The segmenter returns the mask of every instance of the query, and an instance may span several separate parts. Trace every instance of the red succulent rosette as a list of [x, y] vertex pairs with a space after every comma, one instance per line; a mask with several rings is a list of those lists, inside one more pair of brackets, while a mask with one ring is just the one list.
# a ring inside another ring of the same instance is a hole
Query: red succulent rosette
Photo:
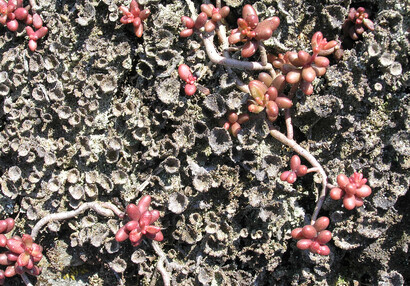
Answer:
[[291, 170], [290, 171], [286, 171], [281, 174], [280, 178], [282, 181], [286, 181], [291, 184], [295, 182], [297, 178], [298, 177], [306, 175], [308, 170], [306, 165], [302, 165], [300, 157], [297, 155], [293, 155], [290, 161]]
[[35, 51], [37, 47], [37, 41], [45, 36], [48, 32], [48, 28], [45, 26], [43, 26], [43, 21], [40, 15], [36, 13], [30, 14], [30, 6], [23, 7], [23, 0], [8, 0], [8, 2], [0, 0], [0, 24], [6, 25], [8, 29], [13, 32], [17, 31], [19, 27], [19, 21], [26, 25], [26, 31], [29, 38], [29, 42], [28, 46], [31, 51]]
[[348, 35], [352, 40], [358, 40], [360, 35], [364, 32], [366, 28], [372, 31], [374, 30], [374, 23], [369, 18], [369, 13], [364, 7], [360, 7], [356, 9], [352, 7], [349, 11], [348, 17], [345, 21], [342, 27], [344, 35]]
[[372, 191], [370, 187], [366, 184], [368, 179], [363, 178], [363, 174], [355, 172], [349, 179], [345, 174], [340, 174], [337, 176], [337, 180], [339, 187], [332, 188], [330, 192], [330, 197], [335, 200], [343, 199], [343, 204], [346, 209], [351, 210], [357, 207], [361, 207], [363, 204], [363, 198], [364, 198], [370, 195]]
[[22, 237], [16, 235], [11, 238], [7, 238], [4, 234], [9, 232], [14, 228], [15, 222], [11, 217], [4, 220], [0, 220], [0, 247], [6, 249], [6, 251], [0, 254], [0, 265], [6, 266], [5, 270], [1, 269], [0, 272], [0, 285], [4, 285], [6, 278], [15, 276], [17, 274], [21, 274], [25, 273], [36, 276], [41, 273], [41, 268], [35, 264], [43, 258], [42, 252], [43, 248], [39, 245], [33, 242], [32, 236], [23, 233]]
[[151, 202], [151, 197], [148, 195], [146, 195], [140, 199], [138, 205], [132, 204], [128, 205], [126, 209], [127, 215], [131, 220], [118, 230], [115, 237], [118, 242], [125, 241], [128, 237], [131, 242], [133, 246], [138, 246], [141, 242], [144, 236], [157, 241], [162, 241], [164, 237], [161, 231], [161, 228], [152, 224], [161, 216], [158, 210], [148, 210]]
[[242, 14], [242, 18], [238, 18], [237, 23], [239, 28], [232, 30], [231, 34], [228, 38], [229, 44], [235, 44], [241, 42], [245, 45], [242, 47], [241, 56], [245, 58], [251, 57], [255, 53], [259, 46], [259, 42], [269, 39], [272, 35], [274, 31], [279, 27], [280, 21], [278, 17], [271, 17], [260, 22], [255, 9], [250, 5], [248, 4], [243, 7]]
[[132, 23], [134, 31], [134, 33], [137, 37], [141, 37], [142, 36], [144, 27], [143, 26], [143, 21], [149, 17], [150, 13], [151, 13], [149, 9], [142, 9], [142, 7], [134, 0], [132, 0], [129, 8], [124, 6], [120, 6], [119, 8], [123, 15], [119, 21], [123, 24], [130, 24]]
[[32, 238], [29, 234], [25, 234], [21, 237], [15, 236], [7, 241], [7, 248], [11, 251], [7, 255], [7, 259], [10, 261], [16, 261], [16, 265], [20, 267], [24, 267], [30, 270], [33, 268], [35, 263], [40, 261], [43, 257], [42, 252], [43, 248], [39, 245], [33, 242]]
[[254, 113], [259, 113], [266, 109], [267, 118], [272, 122], [276, 120], [279, 114], [279, 109], [286, 109], [292, 107], [293, 103], [290, 99], [284, 96], [284, 94], [278, 94], [277, 88], [273, 86], [268, 86], [263, 82], [259, 80], [252, 80], [248, 85], [251, 97], [248, 103], [248, 111]]
[[244, 113], [243, 113], [239, 115], [235, 112], [231, 111], [228, 115], [228, 119], [229, 120], [224, 123], [223, 128], [227, 130], [235, 137], [237, 137], [237, 136], [241, 129], [242, 129], [241, 124], [246, 123], [249, 119], [250, 118], [248, 114]]
[[283, 75], [286, 75], [286, 82], [293, 85], [299, 85], [304, 94], [309, 95], [313, 93], [313, 87], [312, 83], [316, 78], [324, 75], [329, 64], [329, 60], [324, 56], [331, 54], [339, 47], [339, 43], [334, 40], [328, 42], [321, 32], [316, 32], [312, 37], [311, 41], [312, 51], [312, 55], [304, 51], [294, 52], [289, 51], [284, 54], [280, 54], [277, 56], [271, 56], [270, 60], [275, 68], [280, 68]]
[[306, 225], [302, 228], [297, 228], [292, 230], [291, 234], [293, 238], [298, 240], [297, 244], [297, 248], [304, 250], [308, 250], [313, 253], [316, 253], [320, 255], [325, 255], [325, 256], [330, 254], [330, 249], [326, 244], [331, 240], [332, 236], [331, 232], [325, 229], [328, 227], [330, 221], [328, 217], [321, 217], [312, 225]]
[[181, 16], [181, 23], [187, 28], [180, 32], [180, 37], [187, 37], [191, 36], [194, 32], [196, 30], [204, 29], [207, 33], [214, 31], [220, 21], [224, 18], [228, 16], [230, 9], [228, 6], [225, 6], [220, 9], [211, 4], [201, 4], [201, 12], [195, 20], [195, 21], [191, 18], [187, 16]]
[[188, 65], [185, 64], [181, 64], [178, 68], [178, 74], [181, 79], [186, 82], [186, 83], [184, 87], [184, 91], [187, 96], [191, 96], [196, 92], [197, 88], [196, 82], [197, 78], [192, 73]]

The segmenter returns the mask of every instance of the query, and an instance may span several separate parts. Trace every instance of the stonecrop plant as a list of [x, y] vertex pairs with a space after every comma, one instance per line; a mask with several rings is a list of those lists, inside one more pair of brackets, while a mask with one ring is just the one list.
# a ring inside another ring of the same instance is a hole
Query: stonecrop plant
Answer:
[[[280, 20], [276, 16], [260, 20], [255, 9], [249, 3], [243, 7], [241, 17], [237, 19], [235, 28], [229, 31], [226, 23], [231, 9], [226, 6], [222, 7], [221, 1], [217, 0], [215, 4], [201, 4], [199, 16], [182, 16], [181, 21], [184, 28], [179, 32], [182, 38], [198, 36], [202, 41], [208, 58], [215, 64], [225, 67], [226, 71], [234, 80], [238, 89], [248, 94], [247, 107], [229, 112], [227, 120], [223, 125], [224, 129], [239, 141], [243, 133], [247, 131], [246, 124], [256, 116], [263, 117], [269, 128], [269, 134], [296, 153], [290, 160], [290, 170], [284, 171], [280, 176], [281, 180], [290, 184], [295, 183], [299, 177], [315, 172], [321, 179], [321, 189], [313, 212], [310, 217], [310, 223], [292, 230], [290, 235], [297, 241], [296, 247], [301, 250], [308, 250], [312, 253], [326, 256], [331, 253], [328, 244], [332, 238], [332, 233], [327, 229], [330, 224], [329, 217], [323, 216], [318, 218], [322, 205], [330, 188], [330, 198], [334, 200], [343, 200], [344, 207], [348, 210], [364, 206], [364, 198], [371, 196], [372, 191], [362, 173], [355, 172], [350, 178], [343, 174], [339, 174], [336, 179], [338, 186], [330, 184], [326, 173], [322, 165], [313, 155], [294, 140], [291, 110], [295, 105], [295, 94], [299, 91], [305, 96], [313, 96], [316, 77], [324, 76], [330, 63], [328, 56], [340, 48], [340, 43], [335, 40], [328, 41], [319, 30], [312, 34], [311, 41], [311, 51], [289, 51], [275, 55], [267, 52], [264, 42], [271, 38], [280, 25]], [[0, 285], [4, 285], [8, 277], [19, 275], [28, 284], [26, 274], [38, 276], [42, 269], [37, 265], [43, 257], [43, 247], [34, 242], [41, 228], [51, 221], [64, 220], [75, 217], [90, 209], [103, 216], [124, 218], [124, 213], [111, 203], [94, 201], [81, 204], [77, 209], [65, 212], [49, 214], [41, 219], [34, 227], [31, 234], [15, 235], [9, 238], [5, 235], [11, 232], [16, 225], [12, 217], [0, 221], [0, 265], [4, 266], [0, 271]], [[157, 243], [165, 238], [160, 227], [154, 224], [161, 217], [158, 210], [150, 210], [151, 195], [143, 195], [137, 204], [129, 204], [126, 208], [127, 222], [116, 231], [115, 239], [118, 243], [129, 239], [133, 247], [139, 246], [145, 237], [152, 240], [151, 245], [160, 257], [157, 268], [161, 272], [165, 285], [170, 285], [170, 277], [161, 263], [169, 264]], [[35, 1], [31, 0], [29, 6], [23, 8], [23, 0], [0, 0], [0, 22], [13, 32], [18, 30], [21, 24], [26, 25], [26, 31], [29, 38], [29, 50], [36, 51], [37, 41], [47, 34], [48, 28], [44, 26], [40, 15], [30, 9], [35, 6]], [[123, 24], [132, 24], [134, 33], [138, 37], [142, 37], [144, 29], [143, 21], [149, 17], [151, 10], [142, 8], [137, 1], [132, 0], [129, 7], [121, 6], [119, 8], [123, 15], [119, 21]], [[353, 39], [362, 33], [365, 27], [373, 31], [374, 25], [364, 8], [352, 9], [343, 27]], [[184, 83], [184, 94], [192, 97], [199, 88], [206, 96], [210, 91], [199, 85], [189, 66], [181, 63], [178, 68], [178, 75]], [[274, 125], [280, 116], [284, 117], [284, 131]], [[302, 164], [302, 157], [310, 166]]]
[[184, 87], [184, 91], [187, 96], [191, 96], [196, 93], [197, 87], [196, 82], [197, 78], [192, 73], [189, 67], [185, 64], [181, 64], [178, 68], [178, 72], [179, 76], [182, 80], [186, 82], [185, 86]]
[[316, 253], [322, 255], [330, 255], [330, 249], [326, 244], [331, 240], [332, 236], [331, 232], [326, 229], [330, 222], [328, 217], [319, 217], [313, 225], [306, 225], [302, 228], [297, 228], [292, 230], [291, 234], [294, 239], [298, 240], [297, 244], [297, 248], [304, 250], [308, 250], [313, 253]]
[[[248, 111], [254, 113], [259, 113], [265, 109], [268, 120], [273, 122], [278, 118], [280, 109], [287, 109], [291, 108], [293, 104], [291, 100], [287, 97], [282, 94], [278, 95], [278, 88], [272, 84], [274, 80], [267, 74], [263, 77], [263, 82], [259, 80], [255, 80], [251, 81], [248, 85], [251, 97], [253, 98], [248, 101]], [[262, 73], [258, 76], [261, 78], [263, 74]]]
[[144, 30], [144, 26], [143, 21], [148, 18], [151, 13], [149, 9], [142, 9], [142, 8], [137, 1], [133, 0], [132, 0], [129, 7], [122, 6], [118, 7], [123, 14], [122, 18], [120, 20], [122, 24], [132, 24], [133, 26], [134, 33], [137, 37], [141, 38]]
[[0, 23], [6, 26], [10, 31], [14, 32], [18, 31], [21, 24], [26, 25], [26, 32], [29, 38], [28, 46], [31, 51], [35, 51], [37, 48], [37, 41], [45, 36], [48, 32], [48, 29], [45, 25], [44, 27], [42, 17], [38, 13], [34, 12], [30, 14], [32, 7], [37, 6], [34, 0], [30, 0], [30, 5], [23, 7], [23, 0], [10, 0], [7, 2], [3, 0], [0, 0]]
[[286, 171], [281, 174], [280, 179], [283, 181], [287, 181], [287, 182], [292, 184], [293, 183], [297, 180], [297, 178], [305, 175], [308, 173], [308, 169], [306, 165], [302, 165], [300, 157], [297, 155], [293, 155], [290, 161], [290, 165], [291, 169], [290, 171]]
[[238, 28], [232, 30], [231, 35], [227, 38], [230, 45], [239, 43], [243, 44], [241, 51], [241, 56], [245, 58], [253, 56], [259, 47], [262, 42], [270, 38], [275, 30], [279, 27], [280, 21], [278, 17], [273, 17], [263, 20], [261, 23], [255, 10], [251, 5], [248, 4], [243, 7], [242, 14], [242, 18], [238, 18], [237, 22]]
[[180, 78], [181, 79], [185, 82], [184, 89], [183, 87], [185, 95], [190, 96], [194, 95], [198, 89], [202, 94], [209, 95], [210, 93], [209, 89], [197, 83], [197, 77], [193, 75], [189, 66], [185, 64], [181, 64], [178, 68], [178, 74]]
[[[317, 218], [329, 189], [331, 198], [337, 200], [343, 198], [343, 203], [346, 209], [351, 210], [364, 204], [363, 199], [371, 194], [371, 190], [362, 174], [356, 173], [349, 178], [344, 175], [339, 175], [337, 179], [339, 187], [334, 186], [328, 182], [328, 178], [324, 169], [315, 157], [293, 139], [293, 127], [291, 115], [291, 109], [294, 105], [295, 94], [299, 89], [305, 96], [312, 96], [314, 92], [314, 82], [316, 78], [324, 75], [330, 63], [328, 56], [337, 51], [341, 50], [341, 43], [335, 40], [328, 41], [320, 31], [315, 32], [311, 39], [311, 51], [288, 51], [283, 54], [276, 55], [267, 53], [264, 42], [271, 37], [280, 24], [279, 18], [273, 17], [260, 21], [255, 9], [250, 5], [245, 5], [242, 10], [242, 17], [237, 19], [237, 27], [228, 32], [223, 19], [228, 17], [229, 9], [221, 6], [221, 1], [216, 1], [216, 5], [206, 4], [201, 5], [201, 13], [194, 19], [188, 16], [182, 16], [181, 21], [185, 28], [179, 33], [182, 38], [197, 35], [202, 39], [208, 57], [215, 64], [225, 66], [227, 72], [235, 81], [237, 86], [240, 90], [249, 94], [248, 107], [249, 112], [258, 114], [265, 110], [267, 123], [270, 127], [270, 135], [297, 153], [291, 159], [291, 170], [282, 173], [280, 179], [289, 183], [295, 183], [298, 177], [311, 173], [318, 173], [321, 178], [322, 189], [317, 200], [316, 206], [310, 219], [310, 223], [301, 228], [297, 228], [292, 231], [292, 237], [298, 240], [297, 247], [302, 250], [308, 249], [313, 253], [324, 255], [330, 255], [330, 249], [326, 244], [332, 239], [331, 231], [325, 230], [330, 224], [329, 218], [323, 217]], [[242, 125], [253, 118], [246, 112], [231, 110], [223, 127], [235, 137], [240, 136], [241, 132], [246, 132]], [[372, 30], [373, 26], [364, 10], [360, 8], [356, 10], [351, 10], [348, 17], [349, 21], [354, 21], [355, 25], [360, 31], [353, 30], [360, 33], [362, 24]], [[234, 70], [253, 72], [258, 72], [257, 79], [250, 80], [248, 84], [242, 82]], [[283, 114], [285, 119], [286, 133], [282, 132], [272, 124]], [[183, 66], [185, 73], [181, 78], [189, 84], [187, 80], [191, 76], [189, 68]], [[254, 56], [258, 50], [260, 62], [244, 60]], [[229, 53], [241, 50], [241, 59]], [[310, 168], [301, 163], [301, 156], [312, 166]], [[214, 35], [218, 35], [219, 51], [215, 44]], [[190, 96], [195, 92], [184, 92]]]
[[211, 4], [202, 4], [200, 8], [202, 12], [198, 16], [195, 21], [191, 18], [187, 16], [182, 16], [181, 20], [186, 29], [180, 32], [180, 37], [188, 37], [192, 35], [195, 30], [199, 31], [202, 27], [207, 32], [211, 32], [215, 30], [218, 23], [229, 14], [230, 10], [228, 6], [225, 6], [221, 8], [217, 8]]
[[164, 238], [160, 227], [153, 225], [154, 222], [157, 221], [160, 216], [159, 210], [148, 210], [151, 202], [151, 196], [145, 195], [139, 201], [138, 205], [133, 204], [129, 204], [126, 209], [126, 213], [130, 221], [120, 228], [116, 234], [115, 239], [119, 242], [125, 241], [128, 238], [133, 246], [138, 246], [142, 241], [144, 236], [150, 239], [157, 241], [162, 241]]
[[283, 76], [285, 76], [286, 82], [295, 87], [299, 87], [305, 95], [311, 95], [313, 92], [313, 87], [312, 83], [317, 77], [322, 76], [326, 73], [326, 69], [330, 62], [324, 55], [330, 55], [339, 47], [339, 43], [335, 40], [328, 42], [321, 32], [316, 32], [311, 38], [312, 55], [304, 51], [295, 52], [293, 51], [289, 51], [284, 54], [280, 54], [277, 56], [271, 56], [270, 58], [274, 67], [280, 69]]
[[15, 222], [11, 217], [4, 220], [0, 220], [0, 247], [7, 250], [1, 253], [0, 254], [0, 265], [7, 266], [4, 270], [0, 268], [0, 285], [4, 285], [6, 279], [17, 275], [24, 277], [25, 273], [35, 276], [39, 275], [41, 272], [41, 268], [36, 265], [43, 257], [42, 252], [43, 248], [39, 245], [33, 242], [32, 236], [24, 233], [21, 237], [16, 235], [11, 238], [7, 238], [5, 234], [10, 232], [14, 228]]
[[373, 21], [369, 19], [369, 14], [364, 7], [360, 7], [356, 9], [352, 7], [349, 12], [348, 16], [343, 25], [342, 29], [345, 36], [349, 36], [353, 40], [358, 40], [360, 36], [365, 30], [366, 28], [372, 31], [374, 30], [374, 25]]
[[371, 188], [367, 184], [367, 178], [363, 178], [363, 174], [355, 172], [350, 178], [343, 174], [339, 174], [337, 177], [337, 182], [340, 187], [335, 187], [331, 189], [330, 193], [330, 197], [334, 200], [338, 200], [343, 199], [343, 204], [346, 209], [351, 210], [356, 207], [360, 207], [364, 204], [363, 199], [369, 196], [372, 192]]
[[234, 137], [236, 137], [242, 128], [241, 129], [241, 124], [242, 124], [246, 123], [249, 119], [250, 118], [248, 114], [244, 113], [243, 113], [239, 115], [235, 112], [230, 112], [228, 116], [228, 121], [225, 122], [223, 126], [225, 128], [224, 129], [228, 130]]

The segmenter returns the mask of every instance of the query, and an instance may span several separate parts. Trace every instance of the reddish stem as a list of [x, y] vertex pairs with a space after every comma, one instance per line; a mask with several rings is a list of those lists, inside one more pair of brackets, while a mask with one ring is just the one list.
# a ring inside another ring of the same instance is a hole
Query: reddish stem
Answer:
[[290, 148], [301, 156], [305, 158], [313, 167], [317, 169], [317, 172], [321, 175], [322, 179], [322, 189], [317, 201], [315, 209], [312, 215], [310, 224], [314, 224], [316, 220], [323, 203], [326, 196], [327, 184], [327, 176], [322, 166], [310, 152], [302, 147], [295, 141], [286, 137], [286, 135], [275, 129], [273, 127], [269, 121], [268, 123], [270, 126], [270, 132], [271, 136]]

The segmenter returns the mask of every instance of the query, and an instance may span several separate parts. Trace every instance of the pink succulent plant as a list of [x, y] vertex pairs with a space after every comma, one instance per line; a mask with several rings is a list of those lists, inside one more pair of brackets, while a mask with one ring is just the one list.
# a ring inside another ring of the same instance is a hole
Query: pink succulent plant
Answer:
[[127, 215], [131, 220], [121, 227], [116, 234], [115, 239], [119, 242], [125, 241], [128, 237], [131, 242], [133, 246], [137, 246], [141, 243], [144, 236], [157, 241], [162, 241], [164, 238], [160, 227], [153, 225], [153, 224], [160, 216], [159, 210], [148, 210], [151, 202], [151, 196], [145, 195], [139, 201], [138, 205], [133, 204], [129, 204], [126, 209]]
[[343, 199], [343, 204], [346, 209], [351, 210], [357, 207], [361, 207], [363, 204], [363, 198], [368, 197], [372, 191], [370, 187], [366, 184], [368, 179], [363, 178], [363, 174], [355, 172], [350, 178], [343, 174], [339, 174], [337, 177], [337, 182], [339, 186], [331, 189], [330, 193], [330, 197], [335, 200]]
[[248, 4], [243, 7], [242, 14], [242, 18], [238, 18], [237, 23], [239, 28], [232, 30], [231, 34], [228, 39], [230, 45], [235, 44], [240, 42], [244, 43], [241, 52], [241, 56], [245, 58], [251, 57], [255, 53], [259, 46], [260, 42], [269, 39], [272, 35], [274, 31], [279, 27], [280, 21], [278, 17], [272, 17], [259, 22], [259, 19], [255, 10], [251, 5]]
[[149, 17], [150, 13], [151, 13], [149, 9], [142, 9], [142, 7], [134, 0], [132, 0], [129, 8], [124, 6], [120, 6], [119, 8], [123, 15], [120, 21], [123, 24], [128, 24], [132, 23], [135, 35], [138, 37], [141, 37], [143, 33], [144, 28], [143, 23], [143, 21]]
[[14, 219], [10, 218], [8, 218], [4, 220], [0, 220], [0, 247], [4, 247], [5, 245], [6, 244], [2, 245], [3, 237], [4, 236], [3, 233], [7, 233], [11, 231], [14, 228], [15, 224]]
[[197, 87], [196, 82], [197, 78], [192, 73], [189, 67], [185, 64], [181, 64], [178, 68], [178, 72], [179, 76], [182, 80], [186, 82], [185, 86], [184, 87], [184, 91], [187, 96], [191, 96], [196, 93]]
[[286, 82], [287, 82], [293, 85], [299, 85], [299, 86], [304, 94], [309, 95], [313, 93], [313, 87], [312, 83], [315, 78], [324, 75], [329, 64], [329, 60], [323, 55], [330, 55], [340, 44], [335, 40], [328, 42], [321, 32], [316, 32], [312, 37], [311, 41], [312, 51], [312, 55], [304, 51], [294, 52], [286, 52], [284, 55], [280, 54], [276, 57], [272, 57], [270, 58], [274, 67], [281, 69], [282, 74], [286, 76]]
[[9, 239], [3, 234], [9, 232], [14, 228], [15, 222], [11, 217], [4, 220], [0, 220], [0, 247], [8, 250], [0, 254], [0, 265], [4, 265], [7, 266], [5, 270], [1, 269], [0, 272], [0, 285], [4, 285], [6, 277], [12, 277], [18, 274], [29, 273], [27, 274], [38, 276], [41, 272], [41, 268], [36, 265], [42, 258], [42, 247], [34, 242], [31, 236], [27, 234], [23, 234], [23, 236], [14, 236]]
[[23, 234], [23, 237], [15, 236], [7, 241], [7, 248], [13, 253], [6, 256], [9, 261], [16, 261], [17, 266], [22, 267], [29, 269], [29, 270], [33, 268], [35, 263], [40, 261], [42, 258], [42, 248], [39, 244], [34, 243], [31, 236], [27, 234]]
[[230, 112], [228, 115], [228, 121], [224, 123], [223, 128], [229, 131], [230, 131], [233, 136], [236, 137], [242, 128], [241, 129], [241, 125], [249, 120], [249, 115], [245, 113], [243, 113], [239, 115], [235, 112]]
[[219, 22], [224, 18], [228, 16], [230, 9], [228, 6], [221, 7], [220, 9], [211, 4], [201, 4], [201, 12], [198, 16], [195, 21], [191, 18], [187, 16], [182, 16], [181, 19], [182, 24], [187, 28], [183, 30], [179, 33], [181, 37], [188, 37], [192, 35], [195, 30], [199, 30], [203, 28], [206, 32], [210, 32], [214, 31]]
[[298, 177], [306, 175], [308, 170], [306, 165], [302, 165], [300, 157], [297, 155], [293, 155], [290, 161], [291, 170], [290, 171], [286, 171], [281, 174], [280, 178], [282, 181], [286, 181], [291, 184], [295, 182], [297, 178]]
[[349, 12], [348, 17], [345, 21], [342, 28], [343, 28], [344, 35], [348, 35], [351, 39], [356, 40], [358, 40], [360, 35], [364, 32], [366, 28], [372, 31], [374, 30], [374, 23], [369, 18], [369, 14], [364, 7], [360, 7], [356, 10], [355, 8], [351, 8]]
[[[248, 85], [252, 99], [249, 100], [248, 104], [248, 108], [249, 112], [255, 113], [259, 113], [266, 109], [267, 118], [272, 122], [276, 120], [279, 114], [279, 109], [286, 109], [292, 107], [293, 104], [291, 100], [282, 94], [278, 94], [278, 91], [276, 87], [271, 85], [273, 81], [271, 77], [270, 79], [262, 81], [258, 80], [252, 80]], [[270, 85], [269, 87], [263, 82], [265, 82]]]
[[[48, 32], [48, 28], [45, 26], [43, 26], [43, 21], [40, 15], [35, 12], [32, 16], [30, 13], [30, 6], [23, 7], [23, 0], [10, 0], [6, 3], [4, 0], [0, 0], [0, 24], [6, 25], [9, 30], [13, 32], [18, 30], [19, 26], [19, 21], [24, 23], [26, 26], [26, 31], [29, 38], [29, 42], [28, 46], [31, 51], [35, 51], [37, 47], [37, 41], [45, 36]], [[32, 25], [36, 31], [35, 32], [30, 25]]]
[[319, 217], [313, 225], [306, 225], [302, 228], [297, 228], [292, 230], [291, 234], [293, 238], [298, 240], [296, 247], [302, 250], [309, 249], [310, 252], [325, 256], [330, 254], [330, 249], [326, 244], [331, 240], [332, 236], [331, 232], [325, 229], [328, 227], [330, 221], [328, 217]]
[[26, 27], [26, 32], [29, 37], [29, 45], [28, 43], [29, 48], [31, 51], [35, 51], [37, 48], [37, 41], [41, 38], [45, 36], [48, 32], [48, 28], [44, 26], [40, 26], [40, 28], [39, 29], [35, 31], [29, 26]]

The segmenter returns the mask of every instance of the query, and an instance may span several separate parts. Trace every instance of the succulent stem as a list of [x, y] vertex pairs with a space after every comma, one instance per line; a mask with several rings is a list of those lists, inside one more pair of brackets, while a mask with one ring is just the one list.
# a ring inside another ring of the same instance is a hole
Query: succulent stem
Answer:
[[273, 127], [269, 121], [270, 129], [270, 135], [279, 141], [283, 144], [289, 147], [298, 154], [306, 159], [312, 166], [312, 167], [317, 168], [317, 172], [321, 175], [322, 181], [322, 189], [320, 193], [313, 213], [311, 219], [311, 224], [314, 224], [316, 220], [323, 203], [326, 196], [327, 184], [327, 176], [322, 166], [310, 152], [302, 147], [297, 142], [292, 139], [289, 139], [286, 135], [275, 129]]
[[287, 138], [289, 139], [293, 139], [293, 128], [291, 115], [289, 107], [288, 109], [285, 109], [285, 122], [287, 130]]
[[261, 62], [263, 66], [266, 66], [268, 63], [267, 55], [265, 47], [262, 41], [260, 41], [259, 46], [259, 50], [261, 58]]
[[214, 32], [213, 32], [206, 36], [202, 36], [205, 47], [206, 52], [209, 58], [213, 63], [233, 68], [244, 70], [269, 70], [274, 69], [270, 63], [264, 65], [260, 62], [249, 62], [241, 61], [229, 58], [222, 56], [217, 52], [213, 42], [214, 36]]
[[167, 265], [169, 264], [166, 256], [164, 252], [156, 241], [151, 241], [151, 243], [152, 247], [158, 256], [159, 258], [157, 264], [157, 269], [160, 273], [162, 277], [164, 286], [169, 286], [170, 284], [170, 275], [167, 270], [164, 266], [164, 261]]
[[21, 277], [26, 286], [33, 286], [33, 285], [25, 273], [23, 273], [19, 275], [21, 276]]
[[116, 206], [111, 203], [107, 202], [100, 202], [96, 201], [94, 202], [88, 202], [83, 204], [75, 210], [51, 214], [47, 215], [40, 220], [36, 224], [33, 228], [31, 234], [33, 240], [35, 240], [41, 228], [45, 225], [53, 221], [64, 220], [71, 218], [73, 218], [89, 209], [92, 209], [101, 215], [109, 217], [116, 215], [120, 217], [124, 217], [124, 213], [117, 208]]

